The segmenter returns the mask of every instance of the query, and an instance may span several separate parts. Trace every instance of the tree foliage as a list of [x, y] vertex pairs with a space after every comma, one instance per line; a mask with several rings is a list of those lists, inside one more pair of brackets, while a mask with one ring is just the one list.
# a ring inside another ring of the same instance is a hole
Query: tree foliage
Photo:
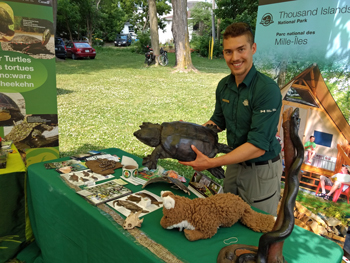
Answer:
[[201, 36], [205, 34], [209, 34], [211, 32], [212, 22], [212, 14], [211, 16], [212, 9], [212, 5], [211, 3], [203, 2], [199, 2], [194, 5], [194, 7], [190, 9], [191, 13], [191, 18], [188, 22], [190, 26], [195, 27], [193, 26], [198, 26], [197, 34]]
[[221, 19], [220, 30], [224, 30], [227, 26], [234, 22], [247, 22], [252, 28], [254, 32], [256, 23], [259, 0], [216, 0], [217, 8], [213, 11], [217, 17]]
[[[78, 40], [85, 36], [89, 37], [90, 43], [95, 38], [100, 38], [106, 41], [111, 41], [115, 39], [116, 34], [120, 33], [124, 26], [125, 22], [129, 22], [135, 27], [135, 31], [145, 31], [149, 30], [148, 8], [147, 0], [58, 0], [57, 5], [57, 34], [71, 40]], [[158, 25], [161, 29], [165, 27], [165, 23], [159, 17], [170, 12], [171, 8], [167, 0], [156, 0], [157, 11], [158, 15]]]

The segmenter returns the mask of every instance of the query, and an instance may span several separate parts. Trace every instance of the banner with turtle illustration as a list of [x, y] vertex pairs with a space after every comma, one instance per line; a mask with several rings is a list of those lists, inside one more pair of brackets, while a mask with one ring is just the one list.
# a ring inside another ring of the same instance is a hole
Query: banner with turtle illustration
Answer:
[[13, 141], [18, 150], [22, 154], [27, 166], [34, 163], [59, 158], [58, 144], [57, 97], [56, 85], [54, 33], [52, 1], [43, 0], [19, 1], [0, 1], [0, 123], [0, 137]]
[[6, 140], [14, 142], [18, 152], [9, 155], [6, 169], [0, 169], [0, 215], [0, 259], [0, 263], [5, 262], [12, 258], [33, 239], [26, 204], [26, 169], [22, 159], [29, 165], [37, 162], [55, 159], [59, 157], [56, 79], [54, 33], [52, 1], [48, 0], [36, 0], [24, 1], [20, 0], [0, 1], [0, 136]]

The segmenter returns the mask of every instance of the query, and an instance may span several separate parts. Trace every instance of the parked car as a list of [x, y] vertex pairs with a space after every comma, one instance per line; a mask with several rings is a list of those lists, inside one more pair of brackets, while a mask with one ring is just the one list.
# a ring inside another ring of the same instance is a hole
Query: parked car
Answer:
[[127, 46], [131, 45], [132, 39], [132, 38], [130, 34], [118, 34], [116, 37], [115, 41], [114, 42], [115, 46]]
[[55, 54], [57, 58], [64, 59], [66, 58], [66, 47], [64, 42], [61, 38], [57, 37], [55, 37]]
[[67, 57], [70, 57], [75, 60], [79, 58], [83, 58], [88, 57], [91, 59], [95, 59], [96, 55], [96, 53], [95, 49], [91, 47], [88, 43], [84, 42], [71, 42], [66, 45]]

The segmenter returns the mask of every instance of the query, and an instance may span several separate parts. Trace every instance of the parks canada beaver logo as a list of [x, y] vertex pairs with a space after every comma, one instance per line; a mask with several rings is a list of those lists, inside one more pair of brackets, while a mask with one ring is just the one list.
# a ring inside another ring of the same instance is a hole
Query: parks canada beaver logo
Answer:
[[268, 26], [273, 23], [274, 23], [272, 14], [271, 13], [267, 13], [265, 14], [264, 14], [261, 20], [260, 24], [262, 24], [264, 26]]

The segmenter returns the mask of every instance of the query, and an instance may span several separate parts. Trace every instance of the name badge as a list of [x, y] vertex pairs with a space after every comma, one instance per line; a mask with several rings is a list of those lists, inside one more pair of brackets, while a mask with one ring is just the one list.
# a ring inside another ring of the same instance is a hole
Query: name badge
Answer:
[[229, 103], [229, 100], [225, 99], [222, 99], [223, 102]]

